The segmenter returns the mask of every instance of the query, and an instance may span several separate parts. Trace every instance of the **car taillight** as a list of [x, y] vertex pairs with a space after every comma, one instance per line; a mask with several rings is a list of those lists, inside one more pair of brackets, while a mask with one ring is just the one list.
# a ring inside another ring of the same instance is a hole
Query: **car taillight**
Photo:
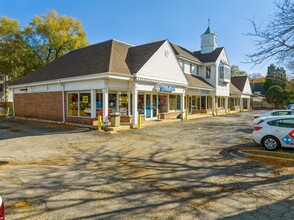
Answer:
[[263, 128], [259, 126], [258, 126], [254, 126], [254, 130], [258, 131], [259, 130]]
[[0, 196], [0, 220], [5, 220], [4, 211], [4, 203], [1, 198]]
[[254, 116], [254, 119], [261, 117], [259, 116]]

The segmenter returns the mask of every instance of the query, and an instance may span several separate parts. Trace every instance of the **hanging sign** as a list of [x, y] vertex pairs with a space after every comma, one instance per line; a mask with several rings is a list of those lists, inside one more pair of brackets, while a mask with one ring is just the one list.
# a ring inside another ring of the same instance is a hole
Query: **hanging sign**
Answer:
[[85, 104], [89, 103], [88, 96], [82, 96], [82, 103], [86, 103]]

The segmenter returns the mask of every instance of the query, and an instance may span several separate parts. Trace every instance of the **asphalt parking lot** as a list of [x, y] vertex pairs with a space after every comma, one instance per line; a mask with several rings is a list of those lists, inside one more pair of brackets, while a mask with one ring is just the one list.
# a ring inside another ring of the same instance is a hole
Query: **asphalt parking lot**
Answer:
[[30, 124], [13, 121], [0, 120], [0, 194], [6, 202], [6, 219], [294, 219], [294, 173], [292, 169], [279, 169], [257, 161], [231, 156], [228, 150], [231, 146], [246, 147], [259, 147], [251, 141], [253, 112], [242, 112], [235, 115], [205, 118], [169, 124], [158, 125], [138, 130], [122, 131], [116, 134], [112, 134], [85, 129], [34, 123]]

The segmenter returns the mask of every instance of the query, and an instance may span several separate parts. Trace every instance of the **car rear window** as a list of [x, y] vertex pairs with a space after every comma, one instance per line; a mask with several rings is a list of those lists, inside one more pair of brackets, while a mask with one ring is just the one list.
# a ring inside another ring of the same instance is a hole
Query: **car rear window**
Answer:
[[267, 122], [268, 125], [273, 126], [281, 127], [290, 128], [294, 128], [294, 119], [278, 119], [280, 120], [275, 120]]

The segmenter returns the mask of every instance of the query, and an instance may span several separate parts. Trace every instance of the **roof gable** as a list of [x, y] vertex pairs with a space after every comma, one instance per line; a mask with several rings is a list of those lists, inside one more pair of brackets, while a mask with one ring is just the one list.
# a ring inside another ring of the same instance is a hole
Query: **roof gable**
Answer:
[[166, 83], [177, 84], [181, 84], [187, 86], [188, 82], [180, 66], [171, 46], [169, 42], [166, 39], [160, 47], [150, 58], [142, 67], [137, 73], [137, 77], [152, 80], [161, 81]]
[[231, 79], [231, 83], [233, 83], [236, 88], [241, 91], [243, 91], [244, 86], [246, 81], [247, 76], [232, 76]]
[[163, 41], [161, 41], [150, 43], [129, 48], [126, 60], [126, 63], [132, 74], [133, 73], [137, 73], [144, 65], [154, 54], [162, 45], [165, 41], [164, 39]]
[[194, 56], [193, 52], [186, 49], [178, 45], [171, 43], [170, 43], [175, 54], [176, 55], [189, 59], [198, 63], [200, 63], [200, 60]]

